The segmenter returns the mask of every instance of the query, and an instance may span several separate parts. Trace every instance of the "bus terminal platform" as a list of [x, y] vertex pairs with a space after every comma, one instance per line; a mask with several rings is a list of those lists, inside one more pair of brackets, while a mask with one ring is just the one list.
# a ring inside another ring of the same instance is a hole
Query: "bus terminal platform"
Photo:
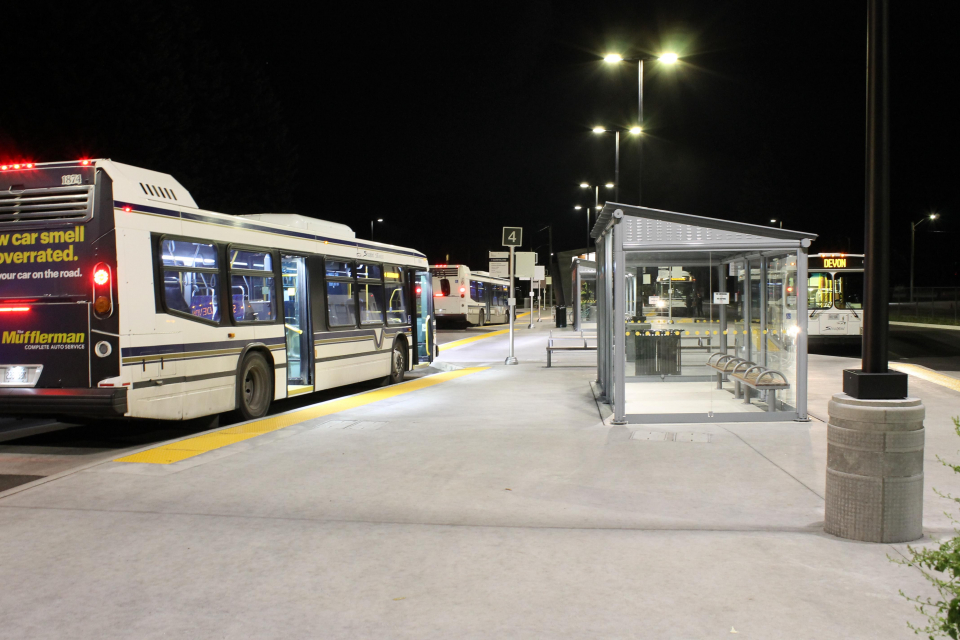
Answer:
[[[3, 586], [0, 638], [723, 638], [913, 638], [905, 622], [921, 622], [899, 593], [933, 595], [918, 571], [890, 562], [905, 552], [905, 545], [858, 544], [823, 533], [827, 400], [841, 388], [841, 371], [856, 362], [846, 357], [809, 356], [809, 422], [739, 422], [616, 426], [595, 396], [596, 353], [560, 353], [546, 369], [547, 320], [528, 330], [521, 319], [516, 336], [518, 366], [504, 366], [508, 337], [500, 330], [444, 344], [437, 364], [404, 383], [185, 438], [0, 493], [0, 582]], [[956, 459], [959, 442], [952, 426], [960, 391], [911, 375], [911, 389], [926, 405], [924, 543], [953, 534], [948, 503], [933, 492], [960, 492], [957, 477], [934, 458]]]

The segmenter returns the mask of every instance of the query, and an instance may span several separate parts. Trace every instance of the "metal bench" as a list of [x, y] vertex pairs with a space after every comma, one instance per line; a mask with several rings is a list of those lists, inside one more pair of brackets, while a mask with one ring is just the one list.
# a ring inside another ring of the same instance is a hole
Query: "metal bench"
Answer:
[[[588, 341], [597, 339], [596, 334], [587, 334], [582, 330], [575, 332], [571, 335], [567, 332], [563, 332], [567, 335], [554, 336], [552, 329], [548, 335], [547, 356], [547, 367], [552, 367], [552, 354], [556, 351], [596, 351], [597, 347], [596, 342], [591, 346]], [[572, 341], [575, 340], [577, 344], [556, 344], [556, 341]]]
[[706, 364], [709, 367], [717, 370], [717, 388], [722, 389], [723, 375], [731, 373], [738, 364], [742, 363], [755, 364], [734, 356], [721, 353], [717, 353], [710, 356]]
[[776, 411], [776, 391], [789, 388], [790, 384], [783, 373], [751, 363], [746, 363], [752, 365], [742, 368], [739, 364], [730, 375], [737, 384], [747, 388], [742, 389], [745, 404], [750, 404], [750, 389], [765, 393], [769, 412]]

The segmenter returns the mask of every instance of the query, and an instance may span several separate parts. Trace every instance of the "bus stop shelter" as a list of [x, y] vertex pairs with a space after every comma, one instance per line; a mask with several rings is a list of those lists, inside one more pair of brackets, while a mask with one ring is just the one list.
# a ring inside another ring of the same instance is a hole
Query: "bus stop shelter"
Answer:
[[577, 331], [584, 329], [584, 323], [595, 323], [597, 319], [596, 271], [596, 262], [575, 257], [572, 260], [571, 276], [572, 280], [572, 292], [571, 301], [573, 316], [573, 329]]
[[728, 221], [623, 204], [606, 203], [592, 232], [597, 245], [596, 282], [598, 349], [598, 384], [604, 401], [612, 406], [615, 423], [681, 423], [807, 420], [806, 256], [815, 234]]

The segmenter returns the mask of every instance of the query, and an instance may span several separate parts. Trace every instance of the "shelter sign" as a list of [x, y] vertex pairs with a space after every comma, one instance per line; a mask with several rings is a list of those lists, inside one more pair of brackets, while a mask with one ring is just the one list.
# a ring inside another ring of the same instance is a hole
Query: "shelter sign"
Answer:
[[517, 247], [522, 246], [522, 228], [516, 227], [503, 227], [502, 245], [509, 247]]
[[507, 278], [509, 277], [509, 251], [496, 252], [492, 251], [489, 254], [489, 274], [494, 277]]
[[730, 300], [729, 299], [730, 295], [729, 292], [713, 292], [713, 300], [714, 304], [729, 304]]

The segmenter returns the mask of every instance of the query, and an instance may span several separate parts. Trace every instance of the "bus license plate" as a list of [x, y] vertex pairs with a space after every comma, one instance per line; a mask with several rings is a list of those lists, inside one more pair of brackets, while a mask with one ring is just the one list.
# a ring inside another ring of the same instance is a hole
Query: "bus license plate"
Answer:
[[4, 377], [4, 382], [9, 383], [27, 383], [27, 368], [20, 366], [10, 366], [5, 368]]

